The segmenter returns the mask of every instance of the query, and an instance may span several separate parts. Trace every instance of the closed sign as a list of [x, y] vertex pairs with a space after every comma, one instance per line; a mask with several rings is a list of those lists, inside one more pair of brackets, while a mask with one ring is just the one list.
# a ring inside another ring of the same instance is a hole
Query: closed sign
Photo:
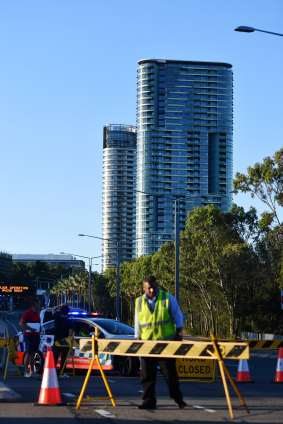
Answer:
[[176, 359], [176, 364], [177, 372], [179, 377], [196, 378], [214, 378], [215, 360], [197, 359], [189, 359], [183, 358], [185, 359]]

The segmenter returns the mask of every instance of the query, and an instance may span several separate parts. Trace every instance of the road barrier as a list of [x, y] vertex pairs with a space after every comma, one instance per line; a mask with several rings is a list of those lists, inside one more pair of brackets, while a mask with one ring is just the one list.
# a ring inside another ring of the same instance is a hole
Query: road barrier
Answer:
[[[242, 339], [238, 339], [233, 341], [235, 341], [244, 343], [248, 345], [250, 350], [259, 349], [274, 349], [272, 350], [283, 348], [283, 341], [282, 339], [272, 340], [252, 340]], [[223, 342], [232, 342], [233, 340], [229, 339], [223, 339], [219, 340], [220, 345]]]
[[178, 377], [183, 378], [179, 381], [186, 382], [190, 382], [194, 381], [206, 383], [211, 383], [215, 381], [216, 375], [216, 360], [207, 359], [191, 358], [180, 358], [176, 360], [176, 366]]
[[283, 347], [283, 340], [243, 340], [241, 341], [248, 344], [250, 349], [279, 349]]
[[[17, 370], [17, 375], [18, 373], [21, 378], [22, 376], [18, 366], [15, 362], [15, 358], [16, 360], [18, 358], [16, 348], [16, 344], [13, 338], [10, 337], [9, 333], [7, 333], [7, 338], [4, 338], [0, 339], [0, 348], [6, 348], [7, 350], [7, 357], [4, 375], [5, 380], [8, 374], [8, 366], [9, 360], [16, 366]], [[13, 375], [16, 373], [9, 373], [9, 375]]]
[[[82, 399], [91, 373], [93, 361], [96, 359], [99, 365], [98, 353], [103, 353], [122, 356], [162, 357], [175, 358], [217, 360], [221, 375], [229, 411], [232, 419], [234, 418], [233, 409], [227, 384], [226, 377], [227, 377], [246, 412], [250, 413], [234, 382], [231, 377], [223, 361], [223, 358], [239, 360], [240, 359], [249, 359], [249, 347], [247, 343], [226, 341], [217, 342], [211, 332], [211, 342], [194, 342], [186, 341], [182, 342], [174, 341], [146, 340], [148, 341], [136, 340], [98, 339], [97, 333], [90, 339], [86, 338], [80, 340], [80, 350], [84, 353], [92, 352], [92, 360], [80, 395], [75, 409], [79, 409], [82, 400], [99, 400], [96, 398], [90, 398]], [[103, 372], [100, 366], [100, 371], [109, 395], [109, 397], [99, 399], [111, 399], [113, 406], [115, 406], [115, 402]]]
[[[72, 373], [74, 378], [75, 376], [75, 368], [74, 364], [73, 347], [79, 347], [79, 343], [75, 340], [74, 339], [74, 332], [71, 338], [61, 339], [60, 341], [56, 341], [54, 342], [55, 346], [67, 348], [69, 348], [67, 356], [59, 374], [59, 377], [60, 379], [64, 371], [65, 367], [67, 363], [68, 357], [71, 356], [72, 364]], [[55, 366], [56, 368], [56, 363]]]
[[[150, 341], [106, 339], [103, 340], [99, 339], [97, 347], [100, 354], [101, 353], [115, 355], [153, 357], [186, 358], [211, 359], [215, 352], [214, 346], [212, 342], [193, 342], [185, 341], [181, 342], [173, 341], [160, 341], [148, 340]], [[245, 342], [219, 342], [218, 347], [221, 353], [222, 358], [229, 359], [249, 359], [249, 348]], [[92, 348], [92, 343], [91, 339], [80, 339], [80, 351], [84, 353], [86, 352], [90, 352]]]
[[[100, 363], [97, 346], [98, 336], [98, 329], [96, 326], [95, 331], [95, 336], [92, 336], [91, 341], [91, 352], [92, 358], [86, 377], [80, 394], [77, 402], [76, 409], [79, 409], [80, 405], [82, 401], [105, 400], [111, 400], [113, 406], [115, 407], [116, 405], [115, 401], [108, 383], [103, 370]], [[86, 389], [92, 369], [95, 359], [99, 367], [100, 373], [103, 379], [106, 388], [108, 393], [107, 397], [92, 398], [88, 397], [87, 398], [83, 398], [84, 393]]]

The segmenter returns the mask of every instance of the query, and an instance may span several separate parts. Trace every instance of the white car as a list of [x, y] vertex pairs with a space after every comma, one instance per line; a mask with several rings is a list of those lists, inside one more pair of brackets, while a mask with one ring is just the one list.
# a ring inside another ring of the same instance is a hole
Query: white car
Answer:
[[[98, 337], [103, 338], [134, 339], [134, 328], [122, 322], [111, 319], [81, 317], [73, 316], [71, 319], [75, 333], [73, 353], [75, 369], [88, 369], [91, 361], [91, 354], [80, 352], [79, 345], [80, 338], [85, 337], [89, 337], [95, 333], [95, 327], [98, 327]], [[127, 376], [137, 375], [140, 368], [139, 359], [135, 357], [129, 357], [103, 354], [99, 354], [100, 362], [104, 370], [118, 370], [122, 375]], [[54, 340], [55, 328], [54, 319], [43, 324], [41, 328], [41, 337], [39, 349], [35, 356], [35, 364], [36, 372], [41, 373], [43, 369], [44, 361], [48, 347], [53, 346]], [[21, 332], [15, 337], [19, 342], [17, 349], [18, 358], [15, 362], [23, 366], [25, 351], [25, 345], [23, 332]], [[72, 360], [70, 356], [68, 357], [66, 368], [72, 368]], [[96, 361], [92, 369], [99, 369]]]

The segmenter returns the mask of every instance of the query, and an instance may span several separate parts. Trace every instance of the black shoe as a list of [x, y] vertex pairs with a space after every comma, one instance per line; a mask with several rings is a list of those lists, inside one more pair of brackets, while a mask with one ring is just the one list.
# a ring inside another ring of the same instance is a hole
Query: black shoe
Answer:
[[140, 405], [136, 408], [141, 409], [146, 409], [144, 410], [152, 409], [156, 409], [156, 404], [148, 404], [144, 403]]
[[183, 401], [176, 401], [177, 404], [180, 409], [182, 409], [186, 407], [187, 405], [187, 403], [182, 400]]

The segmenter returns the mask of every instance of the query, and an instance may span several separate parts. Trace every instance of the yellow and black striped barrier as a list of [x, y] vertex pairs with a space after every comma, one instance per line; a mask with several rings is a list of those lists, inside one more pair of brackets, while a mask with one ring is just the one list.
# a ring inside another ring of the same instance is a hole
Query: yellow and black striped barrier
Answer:
[[60, 347], [68, 348], [69, 350], [62, 368], [59, 374], [59, 378], [61, 378], [67, 363], [68, 357], [71, 356], [72, 366], [72, 373], [74, 378], [75, 376], [75, 369], [73, 352], [73, 348], [79, 347], [79, 345], [78, 341], [74, 339], [74, 333], [73, 336], [69, 338], [61, 339], [57, 341], [54, 342], [54, 345]]
[[[170, 341], [150, 340], [142, 341], [144, 340], [106, 339], [98, 339], [97, 334], [91, 338], [85, 338], [80, 340], [80, 352], [85, 353], [92, 352], [92, 362], [95, 357], [99, 365], [98, 353], [123, 356], [155, 357], [180, 358], [213, 359], [218, 361], [227, 402], [231, 418], [234, 418], [233, 411], [226, 379], [226, 376], [231, 384], [242, 405], [249, 414], [249, 411], [245, 403], [229, 373], [224, 363], [223, 358], [228, 359], [249, 359], [249, 347], [247, 343], [226, 341], [217, 342], [211, 332], [211, 342]], [[91, 365], [76, 406], [77, 410], [83, 400], [83, 395], [86, 388], [92, 367], [92, 363]], [[109, 395], [106, 399], [111, 399], [113, 406], [115, 406], [115, 402], [103, 373], [101, 370]]]
[[[164, 341], [148, 340], [144, 341], [140, 340], [135, 340], [99, 339], [97, 343], [97, 348], [99, 353], [123, 356], [161, 357], [176, 358], [189, 358], [208, 359], [214, 356], [214, 347], [212, 342], [168, 341]], [[229, 359], [249, 359], [249, 347], [245, 342], [222, 342], [218, 343], [222, 358]], [[89, 338], [80, 340], [80, 352], [91, 352], [92, 348], [92, 339]]]
[[[6, 348], [7, 350], [7, 357], [5, 369], [4, 374], [4, 378], [5, 380], [8, 374], [8, 366], [9, 360], [16, 366], [17, 370], [17, 373], [21, 378], [22, 376], [18, 366], [15, 361], [18, 357], [17, 353], [16, 348], [18, 344], [18, 340], [16, 343], [14, 340], [8, 333], [6, 338], [1, 338], [0, 341], [0, 348]], [[14, 373], [10, 373], [10, 375], [14, 375]]]
[[61, 339], [60, 341], [56, 341], [53, 343], [57, 346], [64, 347], [79, 347], [79, 345], [78, 341], [73, 338], [64, 338], [66, 339]]
[[283, 347], [283, 339], [260, 340], [242, 339], [220, 339], [219, 338], [218, 343], [227, 342], [237, 342], [244, 343], [248, 345], [250, 350], [259, 349], [257, 350], [264, 349], [272, 349], [274, 350]]
[[0, 341], [0, 348], [3, 348], [7, 346], [7, 339], [3, 338], [1, 338]]
[[248, 344], [250, 350], [251, 349], [278, 349], [282, 347], [283, 347], [283, 340], [277, 339], [279, 340], [240, 340], [240, 341]]

